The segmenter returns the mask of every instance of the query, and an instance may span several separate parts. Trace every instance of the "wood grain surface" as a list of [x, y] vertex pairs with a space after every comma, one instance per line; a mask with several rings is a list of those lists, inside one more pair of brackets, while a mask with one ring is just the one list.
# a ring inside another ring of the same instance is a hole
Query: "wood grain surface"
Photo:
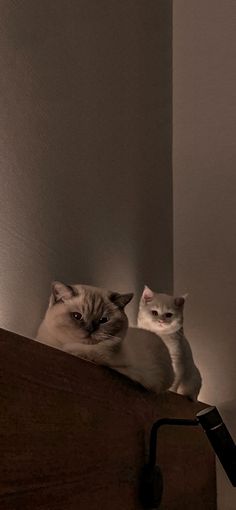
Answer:
[[[0, 329], [0, 510], [119, 510], [141, 510], [138, 493], [140, 471], [146, 459], [150, 427], [155, 420], [161, 417], [179, 417], [192, 418], [205, 404], [194, 404], [182, 397], [169, 392], [156, 396], [111, 370], [95, 365], [34, 341]], [[162, 508], [166, 510], [216, 510], [215, 471], [214, 455], [201, 429], [165, 427], [158, 434], [158, 461], [164, 474], [164, 494]]]

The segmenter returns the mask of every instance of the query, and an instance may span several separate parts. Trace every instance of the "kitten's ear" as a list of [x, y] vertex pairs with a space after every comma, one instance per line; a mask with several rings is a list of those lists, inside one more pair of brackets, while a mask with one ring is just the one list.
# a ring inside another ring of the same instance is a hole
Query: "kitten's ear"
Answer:
[[74, 291], [73, 287], [69, 286], [55, 280], [52, 284], [52, 294], [50, 300], [50, 304], [51, 306], [61, 300], [65, 300], [69, 299], [75, 295], [75, 291]]
[[179, 297], [175, 298], [174, 302], [175, 304], [175, 306], [179, 307], [183, 307], [186, 299], [188, 296], [188, 294], [185, 294]]
[[145, 285], [141, 298], [142, 299], [146, 302], [150, 301], [152, 300], [154, 296], [154, 292], [147, 286]]
[[120, 308], [122, 309], [130, 302], [134, 295], [133, 293], [124, 294], [120, 294], [115, 292], [112, 292], [109, 297], [112, 302]]

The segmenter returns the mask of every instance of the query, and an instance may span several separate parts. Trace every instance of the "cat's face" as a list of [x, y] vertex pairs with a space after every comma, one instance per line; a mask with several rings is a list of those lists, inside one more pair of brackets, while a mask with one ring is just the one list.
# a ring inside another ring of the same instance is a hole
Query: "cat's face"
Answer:
[[51, 327], [60, 331], [60, 337], [62, 333], [68, 336], [68, 339], [82, 343], [91, 344], [97, 344], [103, 341], [115, 339], [124, 337], [128, 326], [128, 320], [124, 310], [125, 307], [132, 298], [134, 294], [121, 294], [94, 287], [83, 285], [78, 285], [68, 286], [55, 281], [52, 285], [52, 292], [47, 313], [47, 319], [50, 320]]
[[153, 331], [159, 334], [171, 334], [179, 330], [183, 324], [183, 309], [186, 296], [176, 297], [164, 294], [155, 293], [149, 287], [145, 287], [140, 301], [139, 316], [138, 318], [140, 326], [142, 324]]

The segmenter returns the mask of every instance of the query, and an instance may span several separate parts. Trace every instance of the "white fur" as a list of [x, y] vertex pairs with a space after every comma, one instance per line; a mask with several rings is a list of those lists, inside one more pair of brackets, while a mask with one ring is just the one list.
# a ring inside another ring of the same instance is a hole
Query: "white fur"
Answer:
[[51, 330], [43, 322], [38, 331], [37, 340], [65, 351], [81, 358], [89, 360], [97, 364], [108, 366], [142, 385], [146, 388], [158, 393], [162, 392], [170, 388], [174, 380], [174, 374], [171, 359], [167, 348], [162, 340], [154, 334], [146, 330], [139, 328], [128, 328], [125, 338], [118, 338], [110, 340], [106, 340], [95, 345], [89, 345], [85, 343], [79, 343], [71, 338], [67, 338], [62, 331], [56, 338]]
[[39, 328], [36, 339], [41, 342], [62, 350], [74, 355], [91, 361], [97, 364], [108, 366], [142, 385], [146, 388], [159, 393], [170, 388], [174, 380], [174, 374], [171, 360], [168, 349], [163, 341], [154, 334], [148, 331], [136, 328], [127, 328], [127, 322], [116, 337], [106, 338], [98, 343], [90, 344], [85, 336], [79, 337], [75, 335], [74, 330], [67, 327], [67, 323], [65, 317], [73, 299], [67, 298], [66, 302], [58, 303], [53, 307], [51, 299], [44, 319]]
[[170, 355], [164, 343], [160, 338], [144, 329], [134, 328], [129, 327], [127, 333], [122, 343], [120, 351], [116, 354], [111, 363], [112, 368], [138, 382], [148, 389], [152, 390], [159, 393], [170, 388], [174, 379], [174, 375]]
[[[147, 292], [147, 287], [145, 287], [143, 294], [141, 298], [138, 316], [138, 327], [151, 331], [160, 337], [168, 348], [171, 358], [175, 375], [174, 382], [170, 390], [186, 396], [195, 401], [196, 401], [201, 387], [202, 381], [200, 373], [194, 362], [190, 345], [184, 334], [183, 327], [183, 308], [174, 307], [174, 297], [172, 307], [170, 308], [171, 296], [159, 295], [148, 289], [150, 298], [146, 300]], [[160, 316], [164, 314], [171, 309], [173, 316], [168, 324], [154, 319], [150, 313], [153, 309], [158, 311]], [[186, 294], [183, 298], [185, 300]]]

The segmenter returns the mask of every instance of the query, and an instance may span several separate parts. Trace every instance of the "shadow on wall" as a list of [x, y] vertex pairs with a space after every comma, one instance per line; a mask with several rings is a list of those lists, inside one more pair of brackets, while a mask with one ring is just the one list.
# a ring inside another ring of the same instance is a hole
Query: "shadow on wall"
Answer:
[[[0, 8], [1, 27], [1, 117], [0, 121], [2, 186], [0, 191], [1, 225], [1, 326], [29, 335], [33, 335], [46, 304], [51, 280], [58, 279], [73, 283], [83, 282], [101, 285], [120, 291], [141, 291], [143, 284], [148, 282], [161, 289], [172, 289], [172, 222], [171, 165], [171, 0], [150, 1], [148, 6], [142, 1], [113, 2], [107, 0], [101, 4], [96, 1], [75, 0], [33, 4], [30, 0], [25, 0], [19, 4], [2, 0]], [[130, 310], [130, 319], [134, 320], [136, 301]]]

